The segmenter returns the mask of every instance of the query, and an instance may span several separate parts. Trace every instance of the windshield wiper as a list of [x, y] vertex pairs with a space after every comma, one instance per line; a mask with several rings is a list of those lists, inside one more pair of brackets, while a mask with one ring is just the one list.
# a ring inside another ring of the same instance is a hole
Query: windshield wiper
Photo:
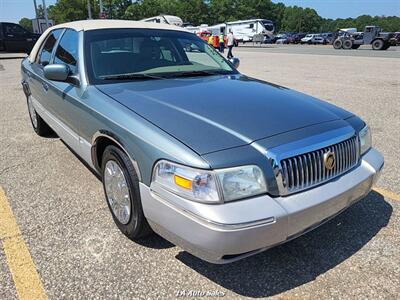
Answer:
[[103, 76], [102, 75], [101, 79], [106, 80], [133, 80], [138, 79], [142, 80], [155, 79], [165, 79], [162, 77], [156, 76], [151, 74], [137, 73], [127, 73], [125, 74], [119, 74]]
[[166, 76], [171, 77], [187, 77], [202, 76], [206, 76], [221, 75], [230, 74], [230, 72], [229, 71], [219, 70], [195, 70], [191, 71], [183, 71], [173, 72], [166, 74]]

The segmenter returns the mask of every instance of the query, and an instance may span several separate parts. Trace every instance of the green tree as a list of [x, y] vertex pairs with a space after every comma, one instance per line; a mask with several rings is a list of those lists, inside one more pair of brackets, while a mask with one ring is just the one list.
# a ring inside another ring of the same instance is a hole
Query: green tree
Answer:
[[323, 19], [317, 14], [315, 10], [308, 8], [304, 9], [300, 7], [295, 6], [291, 7], [286, 7], [283, 14], [281, 22], [281, 31], [292, 32], [320, 32], [323, 24]]
[[26, 29], [31, 32], [33, 31], [32, 25], [32, 21], [29, 19], [25, 17], [24, 17], [19, 21], [19, 25], [20, 25]]
[[[205, 23], [210, 25], [243, 19], [262, 18], [269, 19], [274, 22], [276, 31], [297, 32], [309, 32], [334, 31], [340, 28], [355, 27], [361, 31], [367, 25], [377, 25], [386, 31], [400, 31], [400, 18], [396, 16], [389, 17], [364, 15], [357, 18], [338, 19], [334, 20], [321, 18], [314, 9], [295, 6], [286, 6], [282, 3], [274, 3], [270, 0], [138, 0], [134, 1], [128, 0], [103, 0], [104, 10], [108, 18], [137, 20], [162, 14], [167, 14], [179, 16], [185, 21], [198, 25]], [[87, 0], [57, 0], [56, 4], [49, 6], [49, 17], [57, 23], [86, 19], [88, 18], [87, 5]], [[99, 0], [89, 0], [93, 18], [98, 18], [99, 12]], [[38, 11], [40, 18], [44, 15], [43, 7], [39, 4]]]
[[[103, 5], [104, 11], [106, 14], [107, 18], [114, 19], [122, 19], [124, 16], [125, 12], [132, 2], [131, 0], [103, 0]], [[92, 15], [96, 18], [98, 16], [99, 8], [99, 2], [98, 0], [94, 1], [96, 15]]]
[[184, 1], [177, 1], [176, 8], [176, 15], [182, 18], [186, 22], [190, 22], [190, 23], [198, 25], [206, 23], [209, 21], [209, 9], [206, 3], [202, 0], [188, 0]]
[[53, 5], [49, 6], [48, 11], [49, 18], [53, 20], [56, 24], [73, 21], [79, 20], [83, 20], [88, 18], [87, 5], [87, 0], [59, 0]]
[[44, 9], [42, 5], [40, 3], [37, 7], [37, 17], [40, 18], [44, 18]]

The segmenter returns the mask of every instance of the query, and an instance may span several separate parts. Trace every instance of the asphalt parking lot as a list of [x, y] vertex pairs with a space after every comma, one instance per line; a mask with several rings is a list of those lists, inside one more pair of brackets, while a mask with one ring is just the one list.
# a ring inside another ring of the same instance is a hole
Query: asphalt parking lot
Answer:
[[[31, 128], [24, 96], [20, 83], [19, 59], [0, 60], [0, 299], [20, 299], [24, 283], [35, 282], [35, 298], [64, 299], [93, 299], [174, 298], [178, 293], [192, 291], [213, 292], [228, 299], [248, 297], [253, 298], [274, 297], [278, 299], [297, 298], [344, 298], [397, 299], [400, 292], [400, 151], [400, 104], [400, 46], [380, 56], [366, 50], [333, 51], [327, 47], [282, 46], [262, 49], [244, 47], [234, 48], [234, 54], [241, 59], [240, 71], [254, 77], [292, 88], [341, 106], [361, 116], [372, 128], [374, 146], [385, 155], [385, 169], [374, 190], [365, 198], [334, 219], [315, 230], [293, 241], [247, 259], [228, 265], [212, 265], [196, 258], [156, 235], [137, 244], [124, 237], [115, 226], [104, 199], [101, 183], [58, 138], [39, 138]], [[353, 55], [357, 51], [367, 54]]]

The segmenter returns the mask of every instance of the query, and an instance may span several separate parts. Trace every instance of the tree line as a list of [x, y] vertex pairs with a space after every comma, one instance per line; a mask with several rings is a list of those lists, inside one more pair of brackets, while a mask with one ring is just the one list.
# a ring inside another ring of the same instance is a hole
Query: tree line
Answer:
[[[260, 18], [272, 20], [276, 28], [276, 32], [331, 32], [341, 28], [356, 28], [360, 31], [367, 25], [378, 25], [385, 31], [395, 32], [400, 30], [400, 16], [375, 16], [363, 15], [356, 18], [338, 19], [330, 19], [322, 18], [314, 9], [295, 6], [286, 6], [282, 3], [274, 3], [269, 0], [138, 0], [133, 2], [129, 0], [103, 0], [103, 7], [108, 19], [120, 19], [137, 20], [162, 14], [178, 15], [184, 22], [188, 22], [194, 25], [207, 24], [211, 25], [219, 23], [244, 19]], [[88, 18], [87, 0], [58, 0], [55, 4], [48, 7], [48, 14], [50, 19], [54, 20], [56, 24]], [[89, 0], [93, 17], [99, 15], [99, 0]], [[26, 28], [31, 29], [30, 19], [24, 18], [19, 23]], [[38, 14], [43, 17], [43, 9], [39, 4]]]

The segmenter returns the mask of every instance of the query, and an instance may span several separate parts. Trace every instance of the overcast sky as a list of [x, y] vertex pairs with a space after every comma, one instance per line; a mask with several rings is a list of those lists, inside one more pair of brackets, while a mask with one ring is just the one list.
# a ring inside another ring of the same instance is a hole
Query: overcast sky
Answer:
[[[337, 18], [356, 17], [363, 14], [376, 15], [393, 15], [400, 16], [400, 0], [273, 0], [273, 2], [282, 2], [287, 5], [294, 5], [314, 8], [322, 17], [329, 18]], [[34, 18], [34, 9], [33, 0], [0, 0], [0, 21], [5, 21], [18, 22], [23, 17]], [[46, 0], [46, 5], [54, 4], [57, 0]], [[41, 4], [43, 0], [36, 0], [37, 4]]]

